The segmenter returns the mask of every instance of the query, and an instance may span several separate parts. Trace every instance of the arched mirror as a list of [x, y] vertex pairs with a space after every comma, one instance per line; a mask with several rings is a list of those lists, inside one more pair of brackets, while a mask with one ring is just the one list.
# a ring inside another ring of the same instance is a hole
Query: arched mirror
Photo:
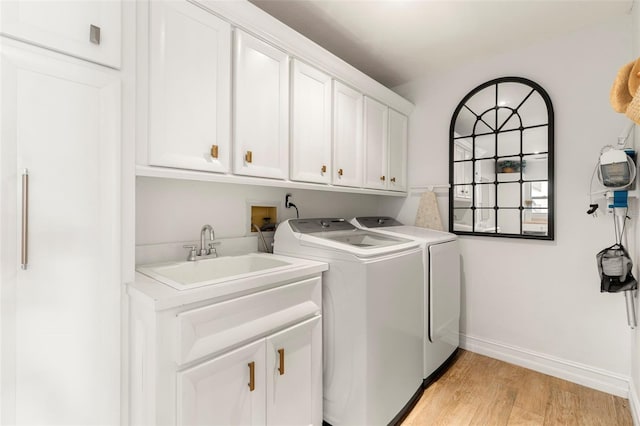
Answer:
[[540, 239], [549, 240], [554, 239], [554, 203], [553, 190], [554, 140], [553, 109], [551, 101], [545, 90], [535, 82], [520, 77], [504, 77], [484, 83], [472, 90], [458, 105], [453, 115], [450, 128], [450, 170], [449, 229], [452, 233], [502, 237]]

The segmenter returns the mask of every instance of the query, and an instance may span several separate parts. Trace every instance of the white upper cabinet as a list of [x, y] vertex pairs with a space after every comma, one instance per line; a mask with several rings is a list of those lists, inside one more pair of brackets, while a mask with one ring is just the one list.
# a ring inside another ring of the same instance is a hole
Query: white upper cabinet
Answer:
[[321, 183], [331, 183], [331, 159], [331, 77], [316, 69], [297, 60], [292, 60], [292, 83], [291, 128], [292, 132], [291, 149], [291, 180]]
[[333, 92], [334, 96], [333, 101], [333, 184], [342, 186], [361, 187], [363, 175], [362, 161], [363, 145], [362, 134], [363, 112], [363, 95], [357, 91], [335, 80]]
[[222, 182], [257, 183], [253, 178], [268, 178], [259, 184], [294, 188], [310, 188], [310, 184], [329, 185], [336, 192], [406, 191], [407, 119], [413, 106], [406, 100], [281, 24], [274, 26], [272, 18], [249, 3], [208, 0], [154, 0], [140, 2], [137, 24], [138, 48], [138, 144], [136, 148], [137, 174], [141, 176], [183, 178]]
[[288, 179], [289, 123], [289, 77], [288, 54], [240, 30], [235, 29], [234, 61], [235, 69], [234, 88], [235, 99], [234, 106], [234, 173], [244, 175], [281, 179]]
[[63, 1], [3, 0], [0, 4], [0, 33], [8, 36], [56, 50], [67, 54], [119, 69], [121, 63], [121, 0], [75, 1]]
[[388, 190], [406, 191], [407, 187], [406, 181], [407, 147], [408, 117], [392, 109], [389, 109], [389, 123], [388, 176]]
[[149, 131], [148, 160], [151, 165], [215, 172], [228, 172], [230, 168], [231, 148], [231, 28], [228, 23], [188, 2], [162, 1], [151, 1], [150, 6]]
[[365, 179], [364, 186], [368, 188], [377, 189], [386, 189], [388, 177], [387, 174], [388, 161], [387, 157], [388, 143], [388, 123], [389, 107], [366, 96], [364, 98], [364, 135], [365, 157]]

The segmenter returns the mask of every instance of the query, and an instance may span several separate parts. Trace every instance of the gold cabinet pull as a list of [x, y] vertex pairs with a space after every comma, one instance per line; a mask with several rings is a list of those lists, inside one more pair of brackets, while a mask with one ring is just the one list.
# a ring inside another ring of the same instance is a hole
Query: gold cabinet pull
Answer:
[[282, 349], [278, 349], [279, 359], [279, 365], [278, 370], [280, 374], [280, 375], [284, 375], [285, 371], [285, 352], [284, 348], [280, 348]]
[[28, 221], [29, 199], [29, 179], [28, 170], [24, 169], [22, 176], [22, 215], [21, 238], [21, 269], [26, 270], [28, 262]]
[[380, 177], [380, 180], [384, 182], [386, 179], [386, 178], [384, 175]]
[[211, 151], [210, 153], [212, 158], [218, 158], [219, 153], [219, 149], [218, 145], [212, 145], [211, 147]]
[[245, 161], [248, 163], [252, 163], [252, 151], [246, 151], [245, 157]]
[[255, 362], [251, 361], [253, 362], [248, 363], [249, 371], [249, 381], [248, 385], [251, 392], [255, 390]]
[[338, 175], [341, 176], [343, 175], [343, 169], [341, 168], [339, 169], [338, 170]]
[[326, 173], [327, 169], [327, 166], [326, 165], [322, 165], [321, 170], [322, 173]]
[[396, 178], [394, 177], [393, 177], [389, 180], [393, 183], [397, 182], [396, 181]]

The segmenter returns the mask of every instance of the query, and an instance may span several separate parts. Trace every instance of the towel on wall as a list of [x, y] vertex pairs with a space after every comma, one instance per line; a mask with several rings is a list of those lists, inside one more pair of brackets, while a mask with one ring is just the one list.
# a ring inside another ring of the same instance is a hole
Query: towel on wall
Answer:
[[436, 193], [429, 191], [422, 193], [419, 203], [415, 224], [417, 226], [440, 231], [444, 231], [439, 211]]

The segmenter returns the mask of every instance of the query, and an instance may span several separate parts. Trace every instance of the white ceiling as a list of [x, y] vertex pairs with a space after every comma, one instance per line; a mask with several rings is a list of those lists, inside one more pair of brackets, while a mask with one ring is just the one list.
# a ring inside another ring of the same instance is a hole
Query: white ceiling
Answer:
[[390, 87], [478, 58], [510, 50], [618, 16], [630, 13], [632, 0], [500, 0], [414, 0], [249, 0], [254, 4], [380, 82]]

